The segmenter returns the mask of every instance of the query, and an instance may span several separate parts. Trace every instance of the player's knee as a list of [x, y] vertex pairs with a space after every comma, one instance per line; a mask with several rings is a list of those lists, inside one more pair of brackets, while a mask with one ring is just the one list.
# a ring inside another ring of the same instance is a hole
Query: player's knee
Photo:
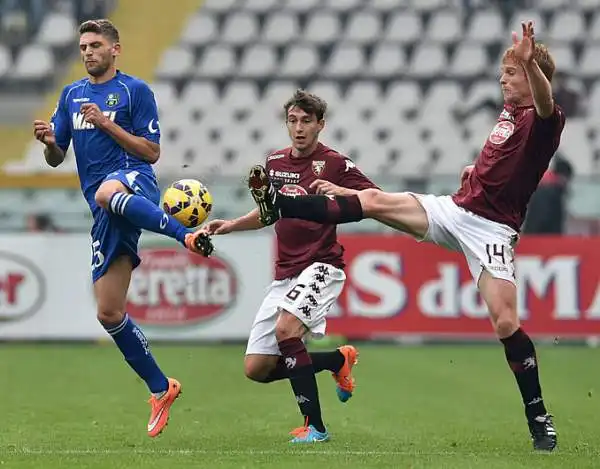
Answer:
[[268, 377], [273, 367], [271, 363], [267, 361], [263, 360], [257, 360], [250, 357], [246, 357], [244, 364], [244, 372], [246, 377], [251, 380], [256, 382], [263, 383], [268, 382]]
[[281, 310], [276, 324], [275, 331], [276, 337], [278, 342], [292, 338], [299, 338], [303, 337], [306, 331], [306, 328], [302, 322], [295, 316], [285, 310]]
[[116, 309], [106, 308], [99, 308], [97, 312], [97, 319], [101, 324], [106, 325], [119, 324], [123, 320], [124, 316], [124, 312], [120, 310]]
[[496, 334], [499, 338], [504, 338], [509, 337], [520, 327], [519, 320], [515, 311], [513, 311], [509, 308], [506, 308], [498, 313], [496, 318], [494, 322], [494, 327]]
[[95, 201], [97, 205], [105, 209], [107, 209], [112, 196], [116, 191], [106, 188], [100, 187], [95, 194]]
[[115, 181], [107, 181], [102, 184], [98, 189], [95, 194], [95, 201], [97, 205], [105, 209], [108, 209], [109, 203], [113, 195], [117, 192], [125, 192], [126, 190], [124, 186], [119, 181], [113, 180]]

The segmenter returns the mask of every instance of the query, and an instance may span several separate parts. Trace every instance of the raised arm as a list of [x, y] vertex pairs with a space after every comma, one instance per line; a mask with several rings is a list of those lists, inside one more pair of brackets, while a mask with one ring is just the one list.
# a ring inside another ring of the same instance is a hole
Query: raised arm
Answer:
[[543, 118], [550, 117], [554, 111], [554, 103], [551, 84], [542, 71], [534, 58], [535, 44], [534, 29], [532, 20], [522, 24], [522, 30], [523, 38], [519, 40], [516, 32], [513, 32], [513, 44], [516, 57], [520, 60], [524, 68], [529, 84], [537, 114]]

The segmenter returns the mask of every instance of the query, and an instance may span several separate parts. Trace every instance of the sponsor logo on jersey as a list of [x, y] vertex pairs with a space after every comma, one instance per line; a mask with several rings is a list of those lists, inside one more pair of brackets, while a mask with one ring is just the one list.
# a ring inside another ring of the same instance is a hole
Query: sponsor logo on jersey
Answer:
[[278, 154], [273, 154], [268, 156], [267, 161], [267, 162], [270, 161], [282, 158], [286, 156], [284, 153], [276, 153]]
[[513, 122], [507, 121], [501, 121], [496, 124], [493, 129], [489, 136], [489, 140], [492, 144], [499, 145], [503, 144], [514, 133], [515, 125]]
[[222, 258], [214, 255], [208, 258], [187, 253], [175, 248], [147, 248], [141, 250], [140, 255], [144, 262], [134, 272], [127, 300], [127, 310], [132, 317], [141, 324], [168, 326], [186, 325], [205, 322], [216, 318], [225, 313], [235, 300], [238, 288], [238, 281], [234, 267]]
[[273, 182], [278, 180], [284, 183], [298, 183], [301, 178], [300, 173], [284, 171], [280, 171], [271, 169], [269, 171], [269, 176]]
[[278, 191], [285, 195], [292, 196], [299, 196], [306, 195], [308, 194], [306, 190], [301, 186], [294, 184], [286, 184]]
[[[89, 130], [96, 129], [94, 125], [84, 120], [84, 115], [81, 113], [73, 113], [72, 118], [73, 130]], [[115, 120], [117, 111], [103, 111], [103, 114], [110, 120], [114, 122]]]
[[42, 305], [45, 299], [46, 287], [43, 273], [38, 267], [26, 258], [10, 253], [0, 252], [0, 321], [15, 321], [36, 313]]
[[507, 120], [513, 122], [515, 121], [513, 114], [511, 114], [508, 110], [504, 109], [501, 113], [499, 117], [500, 120]]
[[109, 93], [105, 102], [108, 107], [113, 107], [117, 105], [120, 101], [120, 97], [118, 93]]
[[73, 101], [75, 103], [85, 102], [89, 102], [90, 100], [91, 99], [87, 97], [83, 97], [81, 98], [74, 98]]
[[322, 174], [325, 167], [325, 161], [323, 160], [316, 160], [312, 162], [312, 169], [314, 174], [318, 177]]

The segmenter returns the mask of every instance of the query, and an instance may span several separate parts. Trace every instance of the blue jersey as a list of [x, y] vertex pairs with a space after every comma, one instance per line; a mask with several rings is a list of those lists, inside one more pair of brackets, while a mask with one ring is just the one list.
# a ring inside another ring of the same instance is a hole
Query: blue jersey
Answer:
[[144, 81], [118, 71], [115, 77], [109, 81], [101, 84], [91, 83], [89, 79], [83, 79], [66, 86], [63, 90], [51, 120], [56, 136], [57, 145], [66, 152], [72, 140], [82, 191], [93, 212], [96, 207], [94, 196], [96, 191], [108, 174], [120, 171], [127, 171], [131, 174], [143, 174], [155, 180], [154, 173], [150, 163], [126, 152], [111, 136], [84, 120], [80, 109], [82, 104], [95, 103], [106, 116], [128, 132], [158, 144], [160, 140], [157, 105], [152, 91]]

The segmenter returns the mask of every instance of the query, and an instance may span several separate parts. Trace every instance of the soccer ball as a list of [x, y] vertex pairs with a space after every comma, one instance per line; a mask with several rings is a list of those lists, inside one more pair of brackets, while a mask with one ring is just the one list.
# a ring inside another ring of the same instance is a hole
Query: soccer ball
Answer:
[[213, 202], [212, 196], [205, 186], [200, 181], [191, 179], [184, 179], [175, 182], [168, 187], [165, 192], [163, 198], [163, 210], [188, 228], [194, 228], [200, 226], [208, 217], [212, 208]]

